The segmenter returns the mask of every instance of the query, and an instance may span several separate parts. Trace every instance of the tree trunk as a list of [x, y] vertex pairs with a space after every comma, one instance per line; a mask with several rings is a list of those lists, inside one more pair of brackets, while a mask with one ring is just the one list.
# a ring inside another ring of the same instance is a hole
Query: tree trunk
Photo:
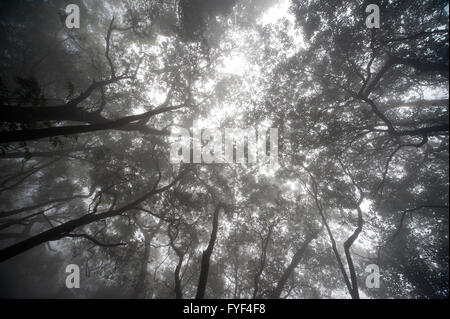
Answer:
[[145, 298], [145, 293], [147, 274], [147, 267], [150, 257], [151, 243], [154, 237], [162, 224], [162, 219], [160, 219], [157, 225], [155, 230], [150, 233], [147, 231], [136, 221], [137, 224], [143, 234], [144, 238], [144, 253], [141, 261], [141, 265], [139, 273], [136, 284], [134, 290], [132, 298], [136, 299], [137, 298]]
[[219, 212], [223, 207], [225, 210], [225, 206], [221, 204], [216, 206], [213, 218], [213, 224], [212, 231], [208, 247], [202, 254], [201, 267], [198, 285], [196, 296], [196, 299], [203, 299], [205, 294], [206, 286], [208, 277], [210, 262], [210, 258], [212, 254], [217, 235], [218, 228], [218, 224]]
[[279, 299], [287, 281], [294, 271], [300, 262], [310, 243], [316, 238], [319, 233], [319, 230], [313, 234], [308, 235], [303, 243], [296, 252], [293, 257], [290, 264], [285, 270], [279, 280], [275, 289], [270, 296], [271, 299]]

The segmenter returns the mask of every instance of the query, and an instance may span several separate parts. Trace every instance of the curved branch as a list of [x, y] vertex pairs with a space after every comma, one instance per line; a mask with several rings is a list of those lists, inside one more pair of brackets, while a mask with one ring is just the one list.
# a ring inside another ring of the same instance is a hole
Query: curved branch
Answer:
[[76, 238], [84, 238], [92, 242], [98, 246], [105, 247], [112, 247], [123, 246], [127, 245], [127, 244], [123, 242], [117, 243], [103, 243], [99, 241], [93, 237], [89, 235], [85, 234], [68, 234], [63, 237]]
[[55, 199], [44, 202], [38, 204], [9, 211], [4, 212], [0, 212], [0, 218], [8, 217], [14, 215], [27, 211], [35, 209], [56, 203], [64, 202], [79, 198], [87, 198], [91, 196], [94, 192], [94, 189], [92, 189], [89, 194], [83, 195], [75, 195], [70, 197]]
[[151, 192], [148, 192], [134, 201], [118, 209], [108, 211], [96, 214], [88, 214], [76, 219], [64, 223], [25, 240], [8, 247], [0, 250], [0, 263], [20, 254], [46, 242], [58, 240], [64, 237], [76, 229], [94, 222], [121, 215], [125, 212], [131, 210], [136, 206], [147, 200], [149, 198], [154, 195], [159, 194], [169, 189], [181, 179], [185, 172], [185, 171], [179, 174], [170, 184], [159, 189], [152, 188]]

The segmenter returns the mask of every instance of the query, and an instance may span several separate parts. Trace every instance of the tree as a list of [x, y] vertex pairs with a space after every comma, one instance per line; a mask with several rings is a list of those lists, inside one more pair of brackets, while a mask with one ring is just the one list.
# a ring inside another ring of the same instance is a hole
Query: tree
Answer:
[[[1, 4], [0, 144], [0, 285], [11, 287], [10, 278], [17, 280], [17, 287], [0, 292], [7, 297], [61, 296], [92, 298], [448, 298], [448, 3], [439, 0], [415, 1], [236, 0], [230, 1], [74, 1], [81, 9], [81, 29], [66, 29], [63, 0], [42, 2], [6, 2]], [[236, 164], [170, 163], [171, 129], [181, 127], [192, 131], [195, 122], [209, 128], [278, 128], [278, 167], [267, 167], [262, 163]], [[61, 271], [68, 262], [80, 265], [83, 289], [67, 291], [59, 288], [65, 274]], [[367, 29], [365, 7], [374, 2], [381, 10], [381, 28]], [[365, 286], [367, 264], [378, 264], [382, 276], [379, 290]], [[48, 279], [41, 290], [36, 277]], [[35, 271], [33, 265], [49, 265]]]

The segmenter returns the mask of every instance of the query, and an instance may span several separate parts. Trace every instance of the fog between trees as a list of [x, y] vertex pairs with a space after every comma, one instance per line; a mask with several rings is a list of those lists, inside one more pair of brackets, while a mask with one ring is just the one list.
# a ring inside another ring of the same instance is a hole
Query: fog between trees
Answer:
[[[262, 0], [70, 1], [80, 7], [80, 28], [69, 29], [65, 26], [67, 1], [2, 1], [0, 8], [0, 297], [155, 298], [448, 298], [448, 1], [388, 1]], [[178, 126], [192, 131], [194, 121], [206, 128], [278, 128], [278, 167], [269, 169], [263, 163], [239, 164], [171, 163], [169, 154], [174, 141], [170, 131]], [[65, 267], [71, 263], [81, 267], [80, 289], [67, 289]], [[380, 7], [380, 28], [367, 29], [365, 8], [372, 3]], [[367, 265], [378, 265], [381, 275], [379, 289], [366, 286]]]

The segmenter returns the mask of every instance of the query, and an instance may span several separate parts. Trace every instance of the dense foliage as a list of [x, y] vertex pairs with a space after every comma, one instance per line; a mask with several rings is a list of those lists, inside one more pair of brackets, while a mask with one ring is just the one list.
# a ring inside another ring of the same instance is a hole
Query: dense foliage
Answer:
[[[0, 3], [0, 288], [1, 297], [256, 298], [448, 298], [448, 105], [448, 2], [439, 0], [307, 1], [255, 0], [71, 1], [80, 6], [80, 29], [66, 28], [66, 1], [4, 1]], [[171, 130], [177, 127], [192, 129], [194, 122], [215, 128], [279, 128], [278, 167], [272, 170], [261, 164], [170, 164]], [[82, 270], [81, 289], [67, 289], [64, 283], [67, 264], [78, 264]], [[381, 28], [367, 29], [365, 7], [372, 2], [380, 6]], [[382, 273], [378, 290], [366, 287], [367, 265], [376, 264]]]

